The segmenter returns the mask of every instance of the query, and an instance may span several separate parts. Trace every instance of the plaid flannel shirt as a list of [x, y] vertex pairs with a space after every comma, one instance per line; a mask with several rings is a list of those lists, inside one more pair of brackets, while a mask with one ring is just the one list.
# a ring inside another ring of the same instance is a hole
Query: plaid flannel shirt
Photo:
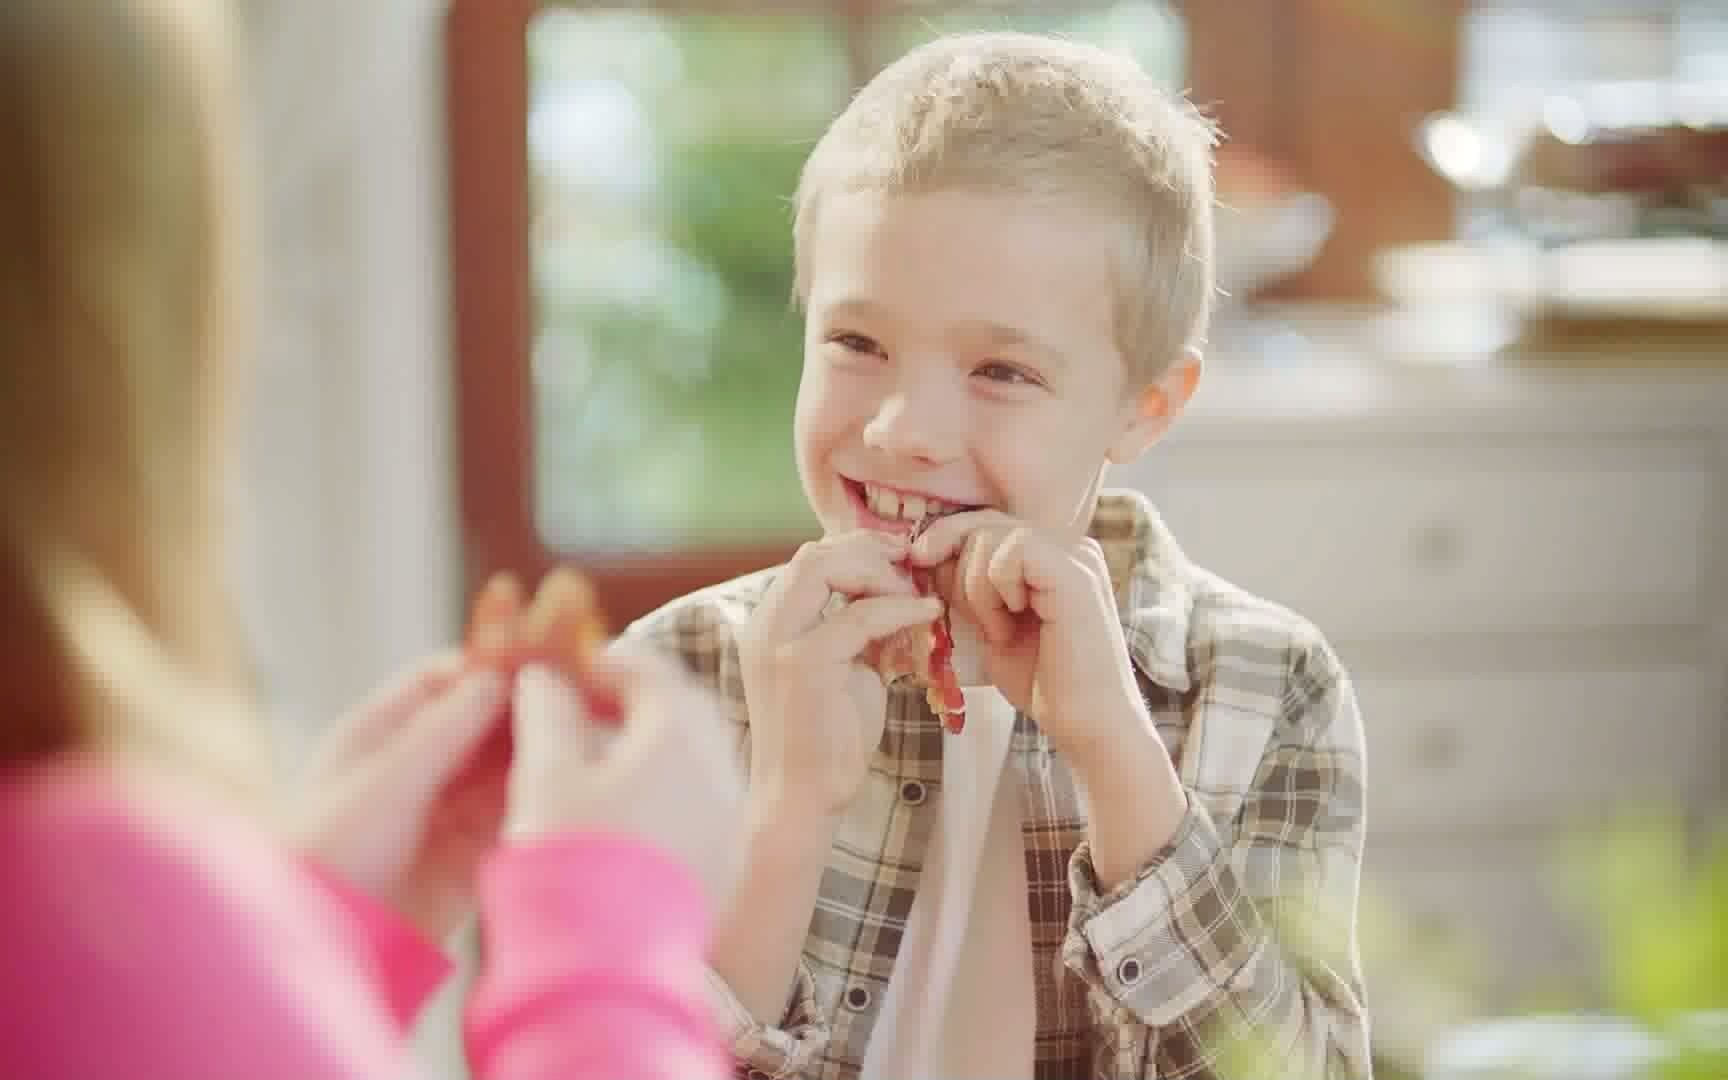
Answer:
[[[1369, 1077], [1369, 1039], [1354, 934], [1364, 820], [1364, 735], [1351, 683], [1314, 626], [1191, 565], [1146, 499], [1130, 492], [1105, 492], [1091, 527], [1110, 564], [1125, 636], [1141, 690], [1189, 797], [1189, 812], [1171, 843], [1132, 879], [1104, 896], [1091, 869], [1082, 792], [1066, 763], [1027, 716], [1018, 716], [1010, 747], [1025, 783], [1023, 830], [1037, 1005], [1035, 1080], [1245, 1076]], [[885, 733], [860, 795], [838, 828], [786, 1015], [777, 1026], [756, 1023], [716, 974], [710, 980], [742, 1077], [847, 1080], [857, 1076], [911, 910], [942, 787], [944, 733], [917, 692], [896, 689], [889, 696]], [[625, 635], [670, 650], [722, 697], [748, 757], [749, 717], [735, 642], [776, 571], [768, 569], [686, 596], [635, 623]]]

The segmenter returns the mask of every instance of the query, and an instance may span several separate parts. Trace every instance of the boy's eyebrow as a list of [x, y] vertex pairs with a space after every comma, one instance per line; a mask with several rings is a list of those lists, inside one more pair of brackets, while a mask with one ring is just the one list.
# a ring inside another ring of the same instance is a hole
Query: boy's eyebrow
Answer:
[[887, 313], [881, 306], [870, 300], [862, 298], [848, 297], [830, 304], [827, 309], [829, 316], [869, 318], [870, 319], [884, 317]]

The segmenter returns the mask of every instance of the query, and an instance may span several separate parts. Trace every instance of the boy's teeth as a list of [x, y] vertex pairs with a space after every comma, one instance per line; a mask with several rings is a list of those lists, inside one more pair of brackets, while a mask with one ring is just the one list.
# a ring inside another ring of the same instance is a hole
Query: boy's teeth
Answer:
[[873, 512], [883, 518], [892, 520], [900, 517], [900, 501], [895, 493], [886, 490], [872, 487], [870, 491], [870, 505]]
[[866, 502], [872, 512], [884, 519], [916, 522], [922, 520], [927, 514], [942, 509], [946, 505], [936, 500], [916, 495], [900, 495], [892, 491], [871, 485], [864, 485]]

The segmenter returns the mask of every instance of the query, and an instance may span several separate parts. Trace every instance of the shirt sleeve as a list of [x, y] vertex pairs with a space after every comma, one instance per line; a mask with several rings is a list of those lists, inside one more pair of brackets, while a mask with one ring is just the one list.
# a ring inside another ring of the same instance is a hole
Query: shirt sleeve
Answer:
[[709, 1003], [731, 1049], [735, 1076], [743, 1080], [782, 1080], [803, 1075], [827, 1046], [832, 1033], [819, 1008], [815, 980], [806, 963], [801, 958], [785, 1016], [779, 1025], [764, 1025], [739, 1001], [723, 977], [710, 969], [707, 974]]
[[[1063, 951], [1065, 964], [1088, 984], [1099, 1021], [1109, 1032], [1117, 1077], [1263, 1075], [1360, 1080], [1372, 1074], [1355, 929], [1364, 822], [1364, 766], [1362, 724], [1353, 690], [1341, 670], [1322, 655], [1298, 671], [1229, 839], [1191, 791], [1188, 812], [1172, 840], [1136, 877], [1107, 895], [1100, 892], [1087, 844], [1077, 850], [1069, 871], [1075, 903]], [[1277, 1061], [1270, 1073], [1256, 1068], [1255, 1061]]]

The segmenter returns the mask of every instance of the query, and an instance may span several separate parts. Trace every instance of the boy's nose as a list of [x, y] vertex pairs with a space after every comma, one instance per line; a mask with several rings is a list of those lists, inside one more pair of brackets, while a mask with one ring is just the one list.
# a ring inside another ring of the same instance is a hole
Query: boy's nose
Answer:
[[942, 404], [935, 396], [899, 392], [885, 398], [864, 430], [864, 440], [872, 449], [898, 457], [920, 460], [927, 463], [944, 463], [958, 457], [963, 436], [960, 411], [957, 403]]

